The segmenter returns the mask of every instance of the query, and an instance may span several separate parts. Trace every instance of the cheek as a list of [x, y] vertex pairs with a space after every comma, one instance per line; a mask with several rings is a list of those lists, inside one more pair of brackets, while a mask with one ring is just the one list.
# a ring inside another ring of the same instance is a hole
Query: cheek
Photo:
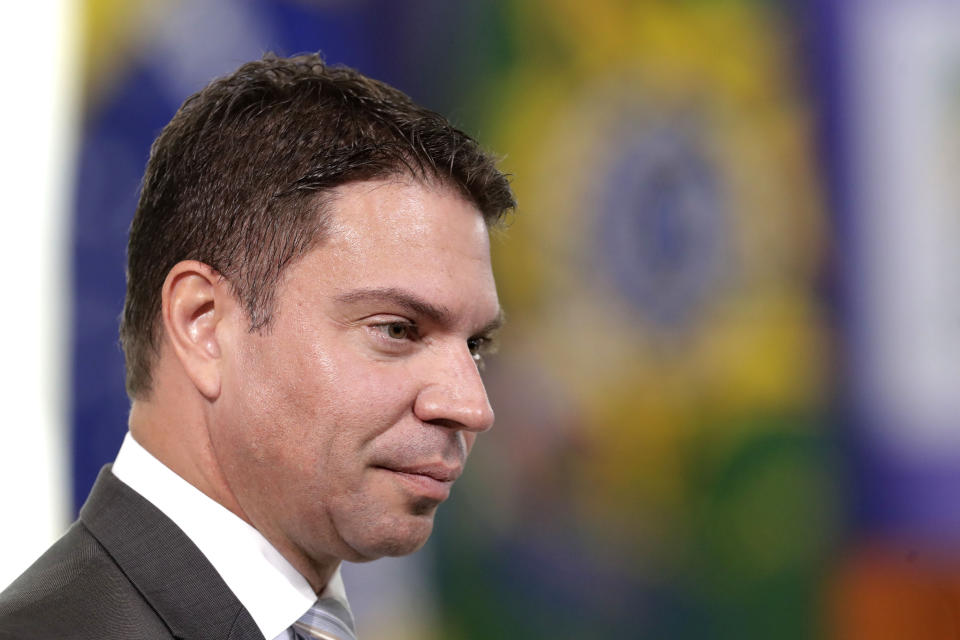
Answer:
[[310, 348], [291, 354], [285, 363], [276, 363], [276, 367], [283, 367], [280, 385], [270, 381], [273, 410], [290, 422], [282, 427], [301, 439], [310, 451], [328, 460], [333, 467], [345, 469], [367, 444], [411, 414], [416, 392], [416, 378], [404, 362], [375, 360], [343, 335], [313, 342]]
[[235, 450], [245, 463], [282, 464], [287, 467], [299, 463], [298, 444], [306, 436], [316, 433], [315, 417], [328, 400], [329, 389], [335, 387], [330, 381], [337, 378], [331, 360], [317, 358], [311, 350], [293, 348], [288, 342], [276, 340], [274, 336], [251, 336], [231, 352], [231, 359], [226, 371], [220, 404], [223, 419], [219, 425], [221, 442]]
[[369, 443], [411, 414], [416, 395], [417, 375], [403, 360], [376, 360], [350, 334], [307, 329], [302, 325], [295, 330], [277, 326], [271, 336], [251, 336], [242, 349], [236, 351], [232, 368], [232, 388], [236, 393], [231, 422], [246, 429], [247, 460], [277, 464], [309, 476], [317, 474], [317, 467], [336, 473], [347, 473], [363, 458]]
[[355, 446], [361, 447], [403, 420], [411, 414], [416, 392], [415, 380], [406, 367], [397, 362], [377, 362], [363, 356], [355, 356], [337, 362], [337, 375], [332, 389], [323, 402], [327, 417], [339, 426], [336, 435], [339, 439], [351, 439]]

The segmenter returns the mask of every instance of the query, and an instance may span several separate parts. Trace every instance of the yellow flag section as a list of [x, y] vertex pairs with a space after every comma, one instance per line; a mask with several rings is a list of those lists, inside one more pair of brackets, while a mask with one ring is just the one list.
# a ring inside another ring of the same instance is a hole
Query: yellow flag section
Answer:
[[[820, 551], [822, 525], [805, 520], [828, 490], [808, 444], [811, 433], [819, 431], [828, 380], [828, 335], [815, 288], [824, 268], [825, 220], [813, 158], [811, 108], [803, 94], [790, 33], [768, 4], [728, 2], [543, 2], [515, 4], [517, 29], [523, 35], [518, 64], [504, 91], [490, 98], [499, 108], [492, 147], [509, 151], [503, 166], [514, 175], [520, 211], [504, 242], [494, 242], [499, 289], [510, 320], [503, 357], [521, 362], [526, 376], [560, 388], [558, 401], [575, 424], [563, 427], [576, 448], [568, 470], [580, 513], [596, 535], [636, 551], [638, 559], [664, 551], [685, 555], [676, 536], [701, 525], [727, 527], [734, 549], [766, 534], [754, 528], [753, 518], [797, 519], [812, 530], [806, 540], [773, 544], [767, 566], [805, 562]], [[718, 495], [718, 477], [741, 477], [732, 496]], [[753, 451], [779, 451], [758, 463]]]
[[182, 4], [182, 0], [165, 0], [161, 3], [148, 0], [79, 0], [83, 45], [82, 57], [85, 94], [86, 101], [95, 101], [116, 82], [120, 81], [125, 70], [140, 53], [140, 49], [149, 42], [152, 29], [163, 17], [175, 11]]

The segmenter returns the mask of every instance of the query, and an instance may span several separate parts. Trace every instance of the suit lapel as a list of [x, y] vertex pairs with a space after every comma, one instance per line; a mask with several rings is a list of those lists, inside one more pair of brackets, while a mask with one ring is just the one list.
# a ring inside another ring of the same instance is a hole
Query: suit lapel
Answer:
[[103, 546], [177, 638], [193, 639], [265, 640], [251, 617], [206, 558], [181, 530], [151, 503], [114, 476], [108, 464], [101, 471], [90, 495], [80, 512], [80, 519]]

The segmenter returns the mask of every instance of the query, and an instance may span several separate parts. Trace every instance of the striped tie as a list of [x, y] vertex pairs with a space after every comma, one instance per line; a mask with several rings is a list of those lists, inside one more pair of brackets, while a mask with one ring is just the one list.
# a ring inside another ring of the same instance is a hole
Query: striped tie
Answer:
[[357, 640], [354, 630], [352, 616], [342, 603], [335, 599], [326, 597], [320, 599], [302, 616], [292, 626], [295, 638], [299, 640]]

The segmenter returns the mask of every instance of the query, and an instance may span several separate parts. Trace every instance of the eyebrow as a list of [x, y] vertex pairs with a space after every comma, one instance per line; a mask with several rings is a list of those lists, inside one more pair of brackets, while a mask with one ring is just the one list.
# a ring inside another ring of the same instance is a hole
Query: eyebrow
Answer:
[[[447, 307], [433, 304], [410, 292], [399, 288], [388, 287], [386, 288], [367, 288], [353, 290], [336, 296], [336, 301], [347, 304], [354, 304], [368, 302], [390, 302], [406, 310], [412, 314], [426, 318], [435, 323], [441, 325], [449, 326], [453, 324], [453, 314]], [[503, 310], [498, 308], [496, 316], [479, 330], [478, 335], [493, 333], [503, 326], [505, 318]]]

